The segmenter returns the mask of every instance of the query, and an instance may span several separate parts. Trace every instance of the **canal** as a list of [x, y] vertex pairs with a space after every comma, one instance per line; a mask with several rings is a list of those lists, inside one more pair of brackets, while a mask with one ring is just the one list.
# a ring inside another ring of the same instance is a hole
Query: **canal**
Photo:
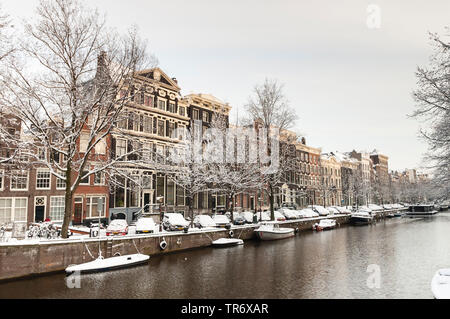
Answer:
[[292, 239], [270, 242], [249, 241], [240, 247], [220, 249], [208, 248], [151, 258], [149, 264], [135, 268], [82, 276], [80, 289], [67, 289], [64, 273], [0, 284], [0, 298], [215, 298], [410, 298], [432, 298], [429, 285], [436, 269], [450, 267], [450, 213], [443, 212], [431, 218], [419, 219], [401, 218], [382, 221], [370, 226], [344, 226], [334, 230], [318, 233], [304, 232]]

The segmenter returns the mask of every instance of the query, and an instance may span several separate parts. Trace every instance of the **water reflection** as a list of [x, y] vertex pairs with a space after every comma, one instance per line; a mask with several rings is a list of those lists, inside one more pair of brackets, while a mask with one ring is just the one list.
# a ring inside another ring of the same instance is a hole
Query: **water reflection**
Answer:
[[[80, 289], [67, 289], [64, 275], [54, 275], [28, 280], [0, 284], [0, 298], [7, 298], [431, 298], [430, 287], [431, 278], [437, 269], [450, 266], [449, 244], [450, 240], [450, 214], [443, 213], [432, 218], [424, 219], [395, 219], [383, 221], [371, 226], [343, 226], [336, 230], [317, 233], [302, 233], [293, 239], [270, 242], [246, 242], [244, 246], [224, 249], [214, 249], [210, 248], [151, 258], [150, 263], [136, 268], [83, 276]], [[372, 264], [379, 265], [381, 270], [381, 289], [369, 289], [366, 283], [368, 276], [367, 267]]]

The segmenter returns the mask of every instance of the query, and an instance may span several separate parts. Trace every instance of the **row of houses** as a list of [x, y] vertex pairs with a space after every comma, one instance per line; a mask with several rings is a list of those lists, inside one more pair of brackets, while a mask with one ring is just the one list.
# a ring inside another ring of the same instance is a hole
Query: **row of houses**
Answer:
[[[183, 97], [176, 78], [171, 78], [159, 68], [140, 71], [135, 76], [140, 92], [134, 92], [123, 110], [124, 116], [117, 125], [117, 129], [93, 150], [96, 156], [87, 164], [93, 167], [107, 160], [108, 156], [119, 157], [137, 148], [144, 146], [160, 156], [162, 161], [166, 160], [165, 155], [181, 141], [172, 133], [179, 128], [190, 128], [194, 121], [200, 121], [203, 131], [209, 127], [215, 114], [219, 114], [225, 118], [228, 126], [231, 106], [209, 94], [190, 94]], [[388, 157], [378, 152], [366, 153], [353, 151], [346, 153], [322, 153], [322, 149], [307, 145], [305, 137], [289, 143], [295, 158], [295, 166], [277, 187], [275, 194], [275, 205], [305, 207], [309, 205], [352, 205], [358, 202], [390, 201], [388, 194], [383, 192], [390, 182]], [[120, 187], [110, 183], [103, 173], [97, 173], [82, 181], [75, 191], [72, 204], [73, 224], [88, 224], [91, 220], [106, 219], [116, 213], [134, 214], [147, 205], [159, 204], [164, 211], [184, 213], [188, 210], [185, 191], [157, 168], [136, 166], [125, 161], [118, 167], [134, 179], [123, 179]], [[16, 221], [37, 222], [46, 220], [61, 221], [64, 215], [66, 182], [52, 175], [48, 168], [31, 165], [25, 169], [12, 166], [5, 162], [0, 167], [0, 224]], [[196, 195], [192, 206], [197, 213], [211, 213], [225, 210], [231, 205], [222, 193], [204, 192]], [[263, 210], [269, 207], [268, 195], [261, 191], [249, 190], [234, 196], [234, 207], [238, 210]], [[88, 137], [87, 130], [80, 138], [77, 146], [80, 153], [86, 152]], [[0, 152], [2, 158], [7, 158], [13, 147], [0, 141]], [[20, 122], [8, 127], [12, 134], [23, 134]], [[40, 156], [59, 156], [37, 148]], [[361, 194], [355, 194], [355, 181], [361, 183], [357, 189], [362, 190]], [[13, 115], [1, 114], [3, 122]], [[373, 190], [379, 185], [377, 193]]]

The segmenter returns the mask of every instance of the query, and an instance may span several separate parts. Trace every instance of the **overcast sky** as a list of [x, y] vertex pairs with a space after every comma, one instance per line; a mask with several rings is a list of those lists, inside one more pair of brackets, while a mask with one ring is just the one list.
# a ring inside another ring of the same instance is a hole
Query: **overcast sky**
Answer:
[[[108, 24], [122, 30], [134, 24], [138, 26], [143, 37], [149, 39], [150, 49], [159, 58], [160, 66], [169, 76], [177, 78], [184, 94], [195, 93], [210, 93], [233, 106], [233, 114], [245, 104], [255, 84], [263, 82], [265, 77], [276, 79], [285, 85], [285, 94], [300, 117], [295, 129], [306, 135], [308, 144], [329, 151], [372, 150], [376, 148], [390, 157], [390, 168], [395, 169], [420, 167], [422, 156], [426, 151], [426, 145], [417, 138], [420, 123], [407, 117], [415, 108], [411, 93], [417, 83], [414, 74], [417, 65], [426, 65], [431, 52], [427, 31], [443, 33], [445, 26], [450, 26], [450, 0], [418, 1], [231, 1], [177, 1], [129, 0], [125, 1], [91, 0], [86, 3], [107, 13]], [[0, 0], [4, 10], [13, 17], [31, 17], [37, 0]], [[381, 24], [379, 29], [371, 29], [367, 27], [368, 4], [376, 4], [381, 10]]]

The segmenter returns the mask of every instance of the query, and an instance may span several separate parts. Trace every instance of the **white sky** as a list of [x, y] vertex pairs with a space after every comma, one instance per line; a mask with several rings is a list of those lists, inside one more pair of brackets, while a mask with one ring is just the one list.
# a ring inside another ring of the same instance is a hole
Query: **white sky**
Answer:
[[[265, 77], [274, 78], [285, 84], [285, 93], [300, 117], [295, 129], [306, 135], [308, 144], [329, 151], [373, 150], [375, 147], [390, 157], [389, 168], [396, 169], [419, 167], [422, 163], [421, 159], [426, 150], [426, 145], [417, 139], [419, 122], [406, 116], [415, 109], [411, 95], [416, 83], [414, 73], [417, 65], [426, 65], [431, 52], [427, 31], [444, 33], [444, 27], [449, 25], [450, 0], [420, 1], [331, 1], [221, 1], [173, 0], [169, 1], [143, 0], [112, 1], [108, 0], [89, 0], [88, 4], [107, 13], [108, 24], [123, 30], [134, 24], [138, 26], [143, 37], [149, 40], [150, 48], [160, 61], [160, 66], [169, 76], [177, 78], [184, 94], [195, 92], [212, 94], [233, 106], [233, 114], [240, 108], [241, 112], [255, 84], [263, 82]], [[31, 17], [37, 0], [0, 0], [3, 9], [13, 17]], [[381, 29], [367, 28], [367, 6], [372, 3], [381, 8]]]

